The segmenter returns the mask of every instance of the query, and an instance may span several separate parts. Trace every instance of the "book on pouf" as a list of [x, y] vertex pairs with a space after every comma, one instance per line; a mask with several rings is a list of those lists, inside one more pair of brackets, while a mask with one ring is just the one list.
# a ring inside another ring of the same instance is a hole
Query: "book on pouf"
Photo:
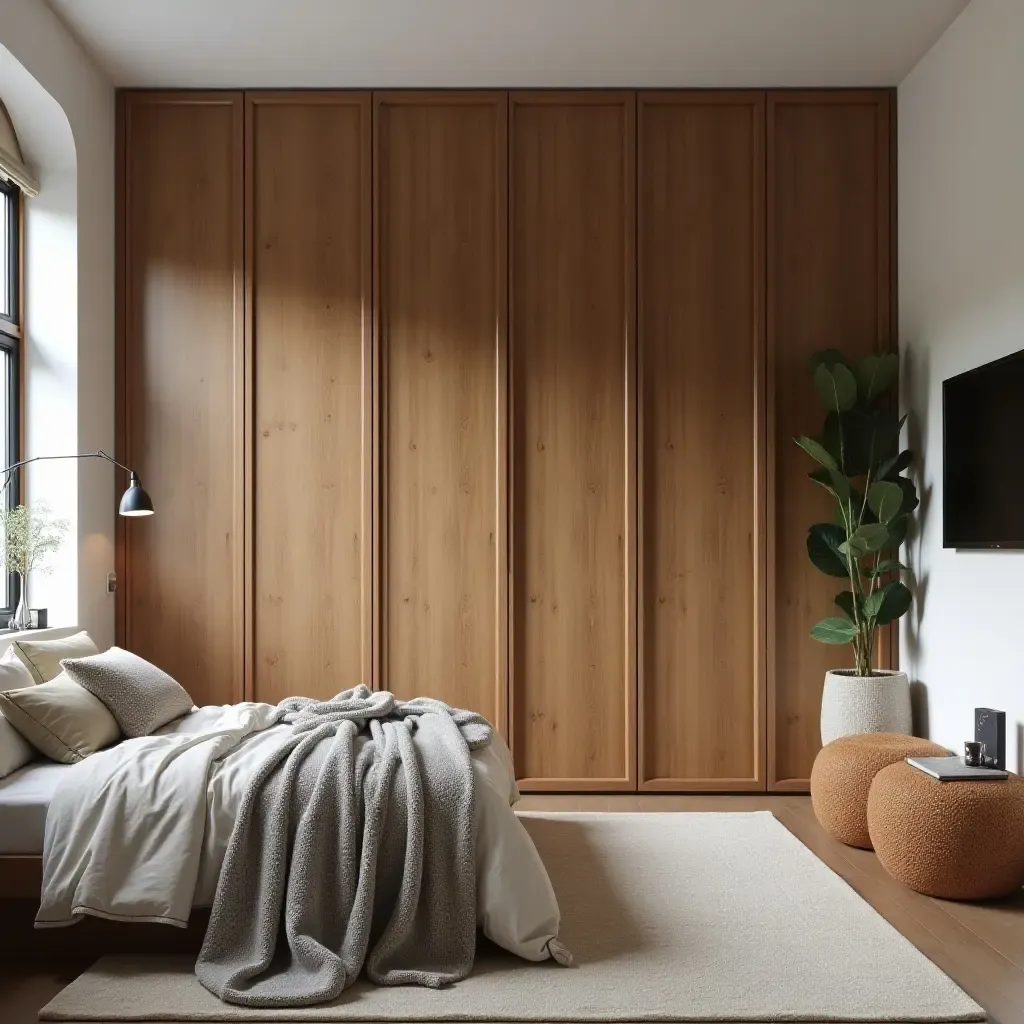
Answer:
[[1008, 779], [1009, 772], [995, 768], [967, 766], [959, 756], [950, 756], [946, 757], [906, 757], [905, 762], [940, 781], [995, 781]]

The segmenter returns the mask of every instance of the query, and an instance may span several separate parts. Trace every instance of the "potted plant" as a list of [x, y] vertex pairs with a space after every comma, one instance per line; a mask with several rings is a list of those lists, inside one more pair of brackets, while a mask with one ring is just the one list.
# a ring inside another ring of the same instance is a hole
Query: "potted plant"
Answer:
[[868, 357], [855, 364], [833, 349], [816, 353], [809, 362], [815, 389], [827, 411], [821, 436], [793, 439], [818, 465], [808, 476], [831, 495], [835, 507], [834, 522], [815, 523], [808, 529], [807, 550], [812, 564], [823, 573], [848, 584], [834, 598], [838, 613], [815, 624], [809, 634], [819, 642], [852, 647], [853, 669], [835, 669], [826, 673], [821, 710], [822, 743], [844, 735], [866, 732], [912, 732], [909, 683], [905, 673], [875, 668], [877, 630], [908, 612], [913, 594], [900, 577], [908, 570], [897, 558], [918, 499], [915, 485], [903, 475], [913, 459], [910, 451], [898, 449], [904, 418], [900, 418], [890, 395], [898, 370], [898, 357], [891, 353]]
[[0, 528], [3, 534], [2, 555], [7, 571], [19, 575], [19, 602], [11, 624], [18, 629], [27, 629], [31, 625], [28, 596], [28, 574], [33, 570], [49, 573], [50, 569], [42, 564], [49, 555], [59, 549], [69, 526], [68, 519], [51, 519], [49, 507], [43, 503], [30, 507], [19, 505], [13, 508], [0, 508]]

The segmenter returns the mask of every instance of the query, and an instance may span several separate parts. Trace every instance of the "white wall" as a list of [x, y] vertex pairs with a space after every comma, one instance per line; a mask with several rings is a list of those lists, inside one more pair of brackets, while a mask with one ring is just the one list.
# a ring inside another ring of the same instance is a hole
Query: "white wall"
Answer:
[[[43, 191], [29, 202], [26, 229], [27, 410], [25, 456], [114, 448], [114, 202], [115, 128], [113, 87], [42, 0], [4, 0], [0, 26], [0, 88], [28, 157], [37, 161]], [[105, 590], [106, 574], [114, 568], [115, 487], [111, 468], [95, 460], [34, 467], [27, 481], [28, 500], [46, 499], [56, 512], [72, 520], [73, 535], [55, 560], [55, 574], [32, 582], [31, 604], [48, 607], [55, 625], [69, 618], [89, 629], [101, 647], [114, 641], [114, 600]]]
[[[26, 203], [25, 232], [25, 263], [27, 344], [23, 346], [24, 399], [26, 404], [22, 420], [24, 428], [23, 447], [26, 457], [42, 454], [62, 454], [78, 451], [79, 396], [77, 303], [78, 289], [77, 177], [74, 166], [62, 169], [40, 164], [40, 194]], [[73, 461], [46, 461], [27, 467], [23, 498], [33, 504], [45, 501], [53, 515], [70, 521], [70, 530], [60, 550], [48, 560], [48, 572], [33, 571], [29, 583], [29, 606], [48, 609], [49, 620], [59, 626], [79, 623], [79, 518], [78, 465]]]
[[973, 0], [898, 89], [900, 339], [905, 355], [902, 400], [912, 419], [909, 442], [922, 456], [923, 510], [919, 534], [907, 547], [918, 581], [918, 605], [902, 623], [901, 665], [926, 688], [930, 736], [956, 750], [973, 735], [972, 708], [987, 705], [1007, 711], [1008, 767], [1024, 772], [1024, 553], [959, 551], [942, 549], [941, 388], [943, 379], [1024, 347], [1024, 2], [1020, 0]]

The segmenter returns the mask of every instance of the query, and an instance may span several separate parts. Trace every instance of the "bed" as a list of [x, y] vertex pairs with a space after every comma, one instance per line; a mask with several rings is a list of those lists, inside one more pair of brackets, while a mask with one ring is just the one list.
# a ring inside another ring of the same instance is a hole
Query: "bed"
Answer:
[[[472, 761], [477, 783], [477, 910], [479, 927], [495, 943], [530, 959], [545, 959], [545, 944], [558, 933], [558, 906], [536, 851], [510, 808], [517, 797], [511, 756], [503, 740], [496, 734], [490, 745], [473, 752]], [[40, 901], [47, 813], [60, 787], [65, 787], [57, 801], [67, 804], [71, 793], [84, 804], [91, 788], [82, 781], [105, 761], [118, 757], [126, 762], [155, 737], [124, 741], [73, 766], [37, 760], [0, 780], [0, 898]], [[246, 757], [227, 757], [212, 770], [209, 778], [204, 842], [192, 908], [206, 908], [211, 905], [234, 817], [249, 774], [260, 758], [260, 745], [273, 746], [275, 730], [287, 727], [276, 725], [248, 738]], [[220, 709], [204, 707], [160, 729], [157, 735], [179, 736], [207, 729], [203, 718], [216, 715]]]
[[[378, 984], [442, 985], [465, 977], [472, 970], [477, 933], [526, 960], [571, 963], [572, 956], [558, 940], [560, 912], [544, 863], [512, 808], [518, 795], [508, 746], [481, 715], [424, 697], [407, 700], [357, 684], [326, 700], [293, 696], [276, 705], [256, 702], [197, 707], [180, 683], [136, 654], [114, 647], [100, 654], [85, 631], [57, 641], [17, 640], [0, 659], [0, 898], [33, 929], [4, 928], [5, 938], [28, 947], [41, 932], [83, 933], [83, 952], [97, 926], [202, 933], [196, 976], [221, 999], [252, 1005], [305, 1005], [334, 997], [363, 972]], [[284, 941], [290, 955], [274, 955]]]
[[0, 901], [27, 900], [38, 901], [42, 877], [42, 855], [46, 813], [53, 793], [70, 766], [40, 761], [36, 761], [0, 780]]
[[36, 761], [0, 780], [0, 855], [38, 858], [42, 856], [46, 813], [51, 799], [59, 783], [72, 766]]

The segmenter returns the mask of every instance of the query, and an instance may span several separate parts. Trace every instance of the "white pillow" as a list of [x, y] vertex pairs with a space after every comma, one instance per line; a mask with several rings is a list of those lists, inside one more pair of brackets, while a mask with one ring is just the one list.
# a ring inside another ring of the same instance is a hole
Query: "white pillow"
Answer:
[[[27, 764], [36, 758], [36, 751], [0, 713], [0, 778], [3, 778]], [[34, 685], [34, 679], [17, 657], [12, 656], [9, 661], [6, 656], [0, 660], [0, 691], [14, 690]]]
[[117, 741], [121, 736], [116, 721], [101, 701], [66, 675], [62, 674], [52, 681], [0, 693], [0, 710], [8, 721], [32, 746], [51, 759], [61, 763], [72, 764]]
[[37, 684], [51, 681], [62, 673], [60, 661], [66, 658], [79, 658], [97, 654], [98, 649], [86, 631], [81, 631], [66, 638], [50, 640], [29, 640], [23, 639], [12, 642], [5, 657], [14, 656], [28, 669]]

